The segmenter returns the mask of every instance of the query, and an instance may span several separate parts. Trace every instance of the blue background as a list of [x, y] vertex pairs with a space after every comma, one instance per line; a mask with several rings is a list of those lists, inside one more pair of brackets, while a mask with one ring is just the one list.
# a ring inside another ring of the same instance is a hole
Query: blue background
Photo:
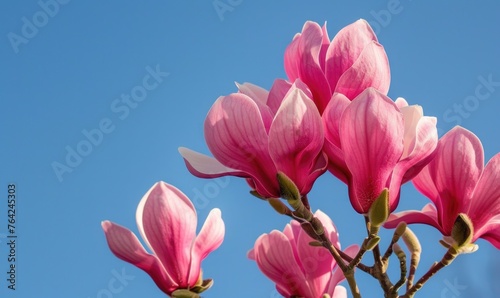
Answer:
[[[201, 224], [211, 208], [220, 207], [227, 227], [225, 242], [203, 262], [205, 276], [215, 278], [215, 284], [203, 297], [278, 297], [273, 285], [245, 255], [258, 236], [273, 229], [282, 229], [288, 220], [276, 214], [263, 202], [249, 195], [246, 183], [239, 178], [204, 180], [189, 175], [177, 150], [180, 145], [209, 154], [203, 136], [203, 119], [216, 97], [237, 91], [233, 81], [255, 83], [268, 89], [276, 77], [284, 78], [283, 57], [285, 48], [307, 19], [327, 24], [331, 39], [338, 30], [360, 18], [370, 21], [387, 52], [391, 65], [392, 81], [389, 95], [393, 98], [401, 96], [424, 107], [425, 114], [437, 116], [441, 135], [458, 123], [469, 129], [482, 139], [487, 160], [500, 151], [499, 130], [500, 86], [492, 87], [486, 100], [473, 99], [482, 78], [500, 82], [500, 4], [496, 1], [341, 1], [251, 1], [247, 0], [189, 1], [73, 1], [50, 7], [52, 17], [46, 15], [38, 1], [7, 1], [1, 9], [0, 76], [0, 149], [0, 297], [164, 297], [146, 273], [112, 256], [99, 223], [107, 218], [136, 232], [135, 210], [140, 198], [156, 181], [163, 180], [178, 187], [195, 201]], [[420, 297], [499, 297], [500, 252], [481, 239], [478, 252], [460, 257], [452, 266], [443, 270], [423, 288]], [[361, 242], [364, 235], [363, 220], [351, 209], [346, 196], [346, 187], [328, 174], [318, 180], [310, 196], [313, 209], [320, 208], [332, 217], [340, 231], [343, 246]], [[17, 291], [7, 290], [7, 186], [10, 182], [17, 186]], [[58, 178], [52, 166], [54, 162], [64, 164], [68, 152], [86, 139], [82, 131], [96, 129], [106, 117], [114, 129], [88, 150], [86, 156]], [[114, 102], [141, 84], [149, 66], [169, 74], [125, 115], [123, 104]], [[423, 258], [417, 277], [445, 252], [437, 243], [441, 236], [431, 227], [417, 226], [415, 230], [423, 245]], [[423, 207], [428, 201], [409, 184], [404, 187], [400, 210]], [[378, 284], [360, 271], [357, 275], [364, 297], [382, 297]], [[25, 29], [26, 41], [14, 46], [8, 37], [22, 36], [25, 22], [36, 22], [36, 31]], [[218, 11], [213, 4], [225, 3], [230, 10]], [[462, 104], [462, 115], [452, 110]], [[373, 259], [367, 254], [364, 261], [370, 265]], [[120, 281], [114, 277], [124, 273], [127, 277]], [[384, 232], [384, 244], [391, 235]]]

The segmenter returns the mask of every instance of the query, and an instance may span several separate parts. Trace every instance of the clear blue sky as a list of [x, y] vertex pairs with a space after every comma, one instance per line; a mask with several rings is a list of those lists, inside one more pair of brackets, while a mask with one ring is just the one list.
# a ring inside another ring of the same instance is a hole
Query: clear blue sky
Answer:
[[[42, 8], [38, 1], [8, 1], [0, 11], [1, 58], [0, 161], [0, 297], [76, 297], [164, 297], [146, 273], [112, 256], [100, 226], [102, 220], [108, 219], [137, 231], [134, 212], [142, 195], [159, 179], [174, 184], [194, 200], [202, 223], [211, 208], [220, 207], [227, 228], [225, 242], [203, 264], [205, 275], [215, 279], [215, 285], [203, 297], [229, 297], [235, 290], [247, 288], [239, 297], [278, 297], [273, 285], [245, 255], [260, 234], [284, 227], [287, 219], [277, 215], [264, 203], [249, 195], [247, 185], [240, 179], [203, 180], [189, 175], [177, 150], [182, 145], [208, 154], [203, 135], [203, 120], [216, 97], [236, 91], [233, 81], [250, 82], [269, 88], [275, 78], [284, 77], [283, 54], [287, 45], [307, 20], [326, 23], [331, 37], [340, 29], [360, 18], [365, 18], [372, 24], [388, 54], [392, 73], [390, 97], [401, 96], [424, 107], [424, 113], [437, 116], [441, 135], [458, 123], [471, 130], [484, 142], [486, 160], [500, 151], [499, 130], [500, 86], [489, 86], [489, 95], [482, 100], [474, 99], [476, 89], [485, 79], [500, 83], [500, 4], [496, 1], [345, 1], [302, 1], [298, 4], [282, 1], [219, 0], [232, 8], [220, 15], [211, 1], [71, 1]], [[479, 251], [459, 258], [453, 266], [443, 270], [422, 289], [421, 297], [499, 297], [500, 252], [481, 239]], [[351, 208], [346, 197], [346, 187], [328, 174], [318, 180], [310, 196], [312, 206], [328, 213], [338, 226], [344, 247], [361, 241], [364, 234], [362, 220]], [[6, 197], [8, 183], [15, 183], [17, 191], [17, 237], [16, 291], [7, 290], [6, 280], [8, 247], [4, 237], [7, 232]], [[418, 276], [445, 252], [437, 243], [441, 236], [430, 227], [419, 227], [415, 230], [424, 245], [423, 259]], [[421, 207], [429, 201], [407, 184], [399, 210]], [[64, 164], [69, 150], [76, 150], [78, 146], [87, 155], [70, 161], [69, 171], [57, 176], [52, 166], [54, 162]], [[360, 272], [358, 276], [364, 297], [380, 297], [376, 283]], [[104, 137], [85, 148], [86, 134], [100, 127]], [[143, 78], [157, 68], [161, 75], [148, 82], [146, 93], [142, 95]], [[121, 95], [134, 93], [142, 100], [127, 105]], [[111, 282], [123, 269], [128, 278], [116, 283]]]

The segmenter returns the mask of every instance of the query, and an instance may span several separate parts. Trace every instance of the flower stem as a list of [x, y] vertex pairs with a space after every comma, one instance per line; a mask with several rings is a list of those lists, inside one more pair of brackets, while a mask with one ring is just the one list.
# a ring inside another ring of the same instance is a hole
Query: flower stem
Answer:
[[450, 247], [443, 257], [439, 263], [434, 263], [432, 267], [409, 289], [405, 295], [400, 298], [409, 298], [413, 297], [416, 292], [421, 289], [426, 282], [434, 275], [440, 270], [445, 267], [452, 263], [454, 259], [458, 256], [458, 252], [452, 247]]

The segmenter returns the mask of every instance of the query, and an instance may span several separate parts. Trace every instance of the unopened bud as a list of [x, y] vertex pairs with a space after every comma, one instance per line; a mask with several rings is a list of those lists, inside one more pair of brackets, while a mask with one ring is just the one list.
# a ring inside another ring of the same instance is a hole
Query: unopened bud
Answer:
[[278, 172], [277, 177], [278, 183], [280, 187], [280, 193], [283, 198], [289, 201], [300, 201], [301, 196], [299, 191], [297, 187], [293, 181], [286, 175], [282, 172]]
[[394, 243], [392, 247], [392, 248], [394, 252], [398, 258], [399, 259], [406, 258], [406, 255], [398, 243]]
[[265, 200], [268, 199], [260, 195], [257, 191], [253, 190], [252, 191], [251, 189], [250, 194], [262, 200]]
[[386, 187], [381, 193], [377, 199], [373, 202], [369, 210], [368, 215], [369, 220], [371, 228], [371, 233], [376, 234], [378, 230], [386, 221], [389, 216], [389, 192]]
[[276, 211], [280, 214], [291, 214], [291, 211], [281, 199], [277, 198], [270, 198], [267, 200], [269, 203], [273, 208]]
[[421, 246], [419, 241], [416, 235], [412, 232], [410, 228], [407, 227], [404, 232], [402, 236], [402, 238], [407, 247], [410, 252], [410, 253], [419, 255], [421, 252]]
[[406, 222], [400, 222], [396, 228], [394, 233], [394, 237], [397, 237], [398, 240], [405, 232], [407, 228], [407, 226]]
[[175, 291], [171, 294], [171, 297], [174, 298], [200, 298], [200, 296], [196, 293], [189, 291], [191, 290], [183, 289], [179, 289]]
[[374, 250], [372, 249], [376, 247], [375, 246], [380, 242], [380, 238], [377, 234], [377, 236], [375, 236], [363, 244], [365, 250], [369, 251]]
[[473, 236], [473, 225], [469, 217], [465, 213], [460, 213], [456, 219], [451, 232], [451, 236], [455, 242], [454, 245], [457, 250], [464, 246], [465, 246], [471, 243]]
[[203, 280], [203, 275], [201, 270], [200, 273], [200, 274], [197, 282], [195, 286], [190, 289], [191, 292], [197, 293], [201, 293], [209, 289], [213, 284], [213, 280], [211, 279], [209, 279]]

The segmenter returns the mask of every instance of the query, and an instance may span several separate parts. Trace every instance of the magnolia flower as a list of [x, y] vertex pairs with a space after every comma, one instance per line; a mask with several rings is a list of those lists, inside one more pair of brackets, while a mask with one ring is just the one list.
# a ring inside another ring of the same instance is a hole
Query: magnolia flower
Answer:
[[307, 194], [318, 177], [326, 171], [326, 157], [322, 152], [324, 137], [320, 114], [308, 94], [307, 88], [299, 81], [290, 86], [285, 81], [277, 80], [270, 92], [251, 84], [238, 85], [240, 92], [218, 98], [207, 115], [204, 128], [207, 145], [215, 158], [209, 157], [185, 148], [179, 148], [189, 170], [193, 175], [203, 178], [213, 178], [229, 175], [247, 178], [248, 183], [262, 198], [280, 197], [280, 190], [276, 176], [279, 170], [287, 175], [297, 186], [301, 194]]
[[306, 22], [301, 32], [296, 35], [291, 43], [286, 49], [284, 63], [287, 76], [292, 82], [299, 78], [310, 88], [315, 102], [321, 114], [335, 92], [342, 93], [349, 99], [353, 99], [368, 87], [374, 87], [382, 93], [387, 94], [390, 83], [390, 70], [387, 56], [383, 47], [378, 43], [377, 38], [367, 21], [361, 19], [345, 27], [336, 34], [331, 43], [328, 36], [326, 25], [321, 28], [318, 24], [310, 21]]
[[413, 179], [414, 186], [434, 203], [427, 204], [421, 211], [406, 211], [391, 215], [385, 227], [391, 228], [396, 227], [399, 222], [404, 221], [408, 223], [421, 223], [433, 226], [439, 230], [444, 236], [450, 236], [455, 221], [460, 213], [467, 215], [472, 223], [473, 229], [472, 243], [481, 237], [500, 249], [500, 153], [496, 154], [484, 167], [484, 154], [481, 142], [473, 133], [461, 127], [457, 126], [447, 133], [440, 139], [435, 158]]
[[197, 216], [193, 204], [180, 190], [164, 182], [157, 182], [144, 196], [137, 207], [136, 218], [139, 231], [144, 241], [152, 253], [148, 253], [133, 232], [108, 220], [101, 223], [110, 249], [117, 257], [136, 266], [149, 274], [160, 290], [170, 295], [177, 289], [190, 289], [201, 286], [201, 261], [211, 252], [219, 247], [224, 238], [225, 228], [219, 209], [213, 209], [209, 214], [200, 232], [196, 237]]
[[424, 116], [421, 106], [409, 106], [404, 99], [398, 99], [395, 103], [389, 98], [373, 88], [368, 88], [351, 101], [344, 95], [339, 93], [335, 93], [322, 116], [325, 130], [325, 151], [328, 155], [329, 169], [333, 174], [348, 185], [351, 204], [358, 213], [366, 214], [374, 201], [378, 198], [385, 187], [389, 190], [389, 203], [391, 212], [396, 208], [399, 200], [400, 186], [413, 178], [432, 158], [438, 141], [436, 125], [436, 118]]
[[[334, 298], [347, 298], [346, 288], [337, 285], [345, 278], [329, 251], [322, 247], [315, 247], [308, 244], [314, 240], [301, 228], [297, 221], [291, 221], [282, 232], [275, 230], [268, 234], [261, 235], [256, 241], [253, 249], [249, 251], [248, 257], [256, 261], [259, 268], [266, 276], [274, 282], [279, 293], [285, 297], [321, 298], [325, 293]], [[336, 247], [340, 249], [337, 230], [329, 217], [324, 213], [318, 210], [315, 215], [324, 225], [326, 235]], [[352, 245], [345, 250], [347, 254], [354, 256], [358, 250], [358, 246]]]

